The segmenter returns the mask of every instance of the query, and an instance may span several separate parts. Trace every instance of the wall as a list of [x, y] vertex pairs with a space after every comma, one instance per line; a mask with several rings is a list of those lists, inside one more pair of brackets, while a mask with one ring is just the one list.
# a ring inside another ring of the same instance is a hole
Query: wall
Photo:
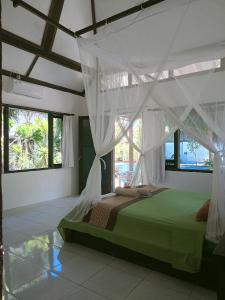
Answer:
[[165, 184], [167, 187], [174, 188], [180, 190], [198, 192], [211, 192], [212, 182], [212, 173], [187, 172], [177, 171], [166, 171], [166, 180]]
[[[78, 193], [78, 139], [75, 139], [75, 158], [76, 163], [75, 168], [69, 169], [58, 169], [52, 170], [32, 171], [23, 173], [3, 174], [2, 178], [3, 192], [3, 210], [36, 203], [48, 200], [67, 196]], [[78, 115], [87, 115], [86, 101], [81, 97], [58, 91], [52, 89], [44, 88], [44, 98], [41, 100], [36, 100], [26, 97], [7, 93], [3, 91], [3, 103], [12, 104], [57, 111], [60, 112], [74, 113]], [[211, 190], [212, 174], [206, 173], [182, 172], [166, 171], [166, 186], [182, 190], [201, 192], [210, 192]], [[76, 137], [78, 138], [78, 117], [76, 120]], [[3, 78], [3, 90], [5, 85], [5, 78]]]
[[39, 108], [59, 112], [72, 113], [76, 113], [75, 136], [76, 136], [75, 143], [75, 161], [76, 163], [75, 168], [67, 169], [59, 169], [35, 171], [20, 173], [3, 174], [2, 178], [3, 194], [3, 210], [22, 206], [71, 195], [78, 193], [78, 119], [78, 115], [87, 115], [85, 99], [82, 97], [77, 96], [47, 88], [44, 88], [44, 97], [40, 100], [33, 99], [28, 97], [11, 94], [4, 92], [6, 82], [4, 77], [3, 80], [3, 96], [2, 94], [3, 103]]

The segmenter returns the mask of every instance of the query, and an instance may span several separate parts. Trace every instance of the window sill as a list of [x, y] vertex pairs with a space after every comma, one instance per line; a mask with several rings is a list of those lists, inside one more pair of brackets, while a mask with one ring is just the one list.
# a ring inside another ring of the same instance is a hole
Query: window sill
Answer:
[[190, 172], [194, 173], [192, 172], [201, 173], [213, 173], [213, 170], [204, 170], [192, 169], [188, 169], [172, 168], [168, 168], [164, 169], [167, 171], [171, 171], [184, 172]]
[[62, 169], [62, 165], [54, 165], [56, 166], [45, 168], [29, 169], [20, 170], [8, 171], [4, 171], [3, 174], [7, 174], [22, 173], [26, 172], [41, 171], [51, 170], [58, 169]]

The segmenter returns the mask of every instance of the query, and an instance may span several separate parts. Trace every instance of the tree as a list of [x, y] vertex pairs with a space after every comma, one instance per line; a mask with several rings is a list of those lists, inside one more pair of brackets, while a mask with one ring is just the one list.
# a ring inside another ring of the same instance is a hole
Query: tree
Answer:
[[10, 156], [10, 170], [18, 170], [31, 168], [42, 168], [48, 166], [48, 123], [47, 114], [39, 113], [36, 112], [17, 109], [10, 110], [9, 126], [10, 134], [9, 152]]
[[199, 149], [200, 145], [199, 143], [192, 139], [191, 139], [188, 141], [187, 148], [189, 152], [193, 153], [195, 160], [197, 166], [197, 150]]

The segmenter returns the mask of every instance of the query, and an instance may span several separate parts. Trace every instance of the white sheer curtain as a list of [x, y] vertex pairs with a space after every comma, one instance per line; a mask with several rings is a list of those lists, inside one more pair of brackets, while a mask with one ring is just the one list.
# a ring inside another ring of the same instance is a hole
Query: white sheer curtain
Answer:
[[166, 120], [164, 111], [155, 109], [157, 110], [146, 110], [143, 114], [143, 167], [145, 171], [146, 180], [145, 184], [150, 184], [163, 185], [165, 178], [165, 152], [164, 143], [169, 135], [173, 134], [176, 128], [174, 124], [169, 124]]
[[62, 142], [62, 166], [66, 168], [69, 167], [74, 167], [74, 128], [75, 124], [74, 119], [76, 117], [72, 116], [68, 116], [64, 115], [63, 118], [63, 123]]
[[[132, 185], [144, 184], [163, 185], [165, 178], [165, 150], [164, 143], [168, 136], [172, 135], [177, 128], [175, 124], [168, 120], [166, 120], [165, 111], [158, 109], [146, 109], [142, 114], [142, 139], [141, 148], [136, 150], [140, 153], [140, 157], [132, 180]], [[134, 140], [133, 143], [134, 146]]]
[[[224, 155], [225, 135], [224, 124], [225, 116], [224, 111], [225, 95], [224, 84], [225, 80], [224, 71], [216, 72], [211, 71], [186, 77], [178, 77], [174, 80], [160, 80], [163, 76], [165, 70], [172, 70], [187, 65], [225, 57], [225, 37], [223, 28], [225, 28], [225, 2], [221, 0], [166, 0], [161, 3], [106, 26], [93, 37], [78, 39], [83, 74], [92, 134], [95, 148], [97, 154], [87, 181], [87, 186], [81, 195], [79, 209], [73, 211], [68, 218], [72, 221], [80, 221], [89, 208], [101, 200], [101, 171], [99, 159], [111, 150], [127, 132], [136, 118], [144, 111], [148, 116], [144, 127], [143, 146], [141, 150], [140, 169], [145, 177], [146, 183], [150, 181], [157, 181], [163, 179], [163, 163], [162, 152], [158, 152], [157, 163], [152, 154], [164, 143], [166, 135], [163, 128], [165, 124], [175, 124], [170, 127], [172, 132], [177, 126], [215, 153], [212, 198], [207, 229], [207, 237], [211, 240], [217, 241], [225, 230], [224, 167]], [[120, 131], [114, 132], [114, 124], [120, 120], [122, 126]], [[154, 173], [158, 170], [159, 174]]]

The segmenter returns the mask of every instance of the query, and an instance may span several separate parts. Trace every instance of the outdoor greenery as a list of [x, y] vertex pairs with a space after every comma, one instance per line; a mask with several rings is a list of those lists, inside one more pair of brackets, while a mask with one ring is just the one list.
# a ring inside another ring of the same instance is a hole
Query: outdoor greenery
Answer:
[[199, 149], [201, 145], [199, 143], [192, 139], [188, 139], [187, 148], [190, 153], [192, 153], [195, 159], [195, 162], [197, 166], [197, 150]]
[[[134, 152], [133, 153], [133, 162], [137, 162], [139, 157], [139, 153], [131, 146], [130, 146], [128, 141], [127, 141], [126, 137], [123, 137], [121, 141], [116, 145], [115, 150], [115, 161], [121, 161], [128, 162], [130, 158], [130, 151]], [[140, 147], [141, 141], [141, 119], [137, 119], [134, 123], [131, 129], [132, 130], [128, 130], [128, 136], [132, 137], [133, 142]], [[120, 129], [119, 125], [116, 122], [115, 127], [115, 133], [117, 137], [119, 135]]]
[[54, 118], [53, 121], [53, 163], [56, 164], [61, 164], [62, 162], [61, 152], [61, 148], [62, 130], [62, 118]]
[[48, 114], [44, 113], [21, 109], [13, 108], [9, 108], [9, 117], [8, 121], [9, 131], [9, 170], [18, 170], [40, 168], [48, 168]]
[[207, 159], [204, 161], [205, 166], [206, 166], [211, 170], [213, 170], [213, 159], [209, 159], [211, 158]]

